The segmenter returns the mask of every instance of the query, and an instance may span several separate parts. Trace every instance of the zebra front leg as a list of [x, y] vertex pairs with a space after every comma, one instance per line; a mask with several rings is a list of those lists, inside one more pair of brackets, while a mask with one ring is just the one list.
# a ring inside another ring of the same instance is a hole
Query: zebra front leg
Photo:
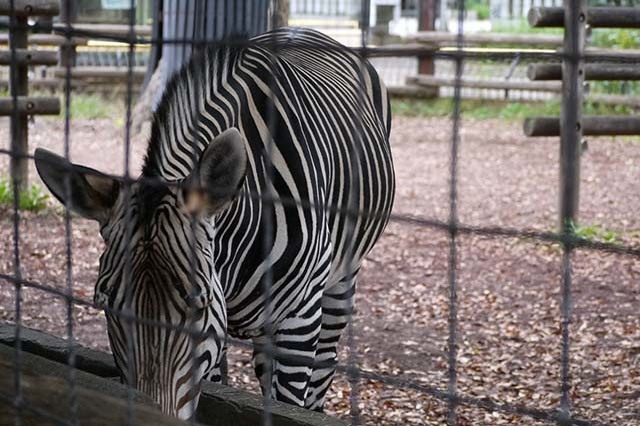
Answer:
[[[320, 329], [321, 320], [320, 297], [317, 297], [317, 302], [313, 304], [301, 314], [289, 317], [280, 323], [274, 333], [271, 348], [274, 352], [270, 355], [265, 351], [257, 348], [269, 348], [267, 336], [261, 336], [253, 339], [256, 346], [253, 359], [255, 372], [260, 381], [263, 394], [269, 392], [273, 399], [299, 406], [304, 408], [309, 386]], [[269, 381], [269, 370], [271, 380]]]
[[227, 349], [226, 345], [225, 345], [219, 357], [218, 361], [207, 375], [202, 379], [216, 383], [220, 383], [224, 385], [228, 385], [228, 372], [227, 353]]
[[322, 325], [316, 351], [316, 363], [320, 365], [313, 370], [309, 389], [305, 403], [305, 407], [309, 409], [322, 412], [326, 393], [331, 385], [335, 372], [335, 366], [337, 362], [337, 350], [340, 337], [352, 314], [355, 301], [355, 279], [341, 282], [325, 291], [322, 300]]

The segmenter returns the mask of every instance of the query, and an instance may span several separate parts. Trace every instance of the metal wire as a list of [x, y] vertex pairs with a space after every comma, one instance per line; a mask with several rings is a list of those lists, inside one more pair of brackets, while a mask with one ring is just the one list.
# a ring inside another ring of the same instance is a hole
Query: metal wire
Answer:
[[[76, 384], [76, 367], [73, 319], [74, 305], [70, 298], [65, 298], [66, 310], [68, 356], [67, 363], [68, 367], [69, 395], [69, 417], [71, 425], [77, 425], [79, 421], [78, 416], [78, 404]], [[66, 175], [64, 184], [67, 202], [65, 206], [64, 225], [65, 230], [66, 284], [68, 294], [73, 294], [73, 274], [72, 230], [71, 213], [69, 209], [72, 189], [70, 175]], [[72, 60], [74, 60], [68, 47], [64, 50], [66, 55], [64, 87], [64, 156], [69, 162], [70, 156], [71, 91], [71, 76]], [[64, 15], [66, 19], [66, 29], [71, 28], [72, 3], [67, 0], [64, 4]], [[67, 36], [66, 41], [70, 46], [71, 38]]]
[[[447, 392], [449, 396], [447, 422], [449, 426], [454, 426], [458, 423], [456, 410], [457, 406], [457, 359], [458, 339], [457, 335], [458, 321], [457, 253], [458, 193], [458, 159], [460, 139], [461, 99], [461, 82], [463, 70], [463, 58], [461, 57], [455, 60], [455, 78], [452, 123], [452, 132], [450, 158], [449, 207], [449, 254], [448, 259], [449, 301], [447, 354], [448, 370], [448, 377]], [[457, 43], [458, 51], [462, 49], [464, 38], [464, 1], [458, 1], [458, 26]]]
[[[125, 211], [124, 244], [125, 249], [123, 275], [124, 283], [130, 283], [132, 274], [132, 257], [133, 249], [131, 243], [134, 229], [132, 200], [133, 196], [130, 166], [131, 146], [131, 124], [133, 93], [133, 58], [136, 46], [129, 40], [128, 45], [128, 62], [126, 82], [125, 109], [124, 159], [124, 168], [123, 173], [127, 182], [124, 186]], [[134, 323], [139, 323], [139, 318], [135, 318], [135, 313], [132, 308], [133, 300], [133, 289], [131, 285], [125, 285], [124, 310], [129, 316], [124, 319], [124, 325], [130, 337], [126, 339], [126, 353], [127, 363], [126, 367], [127, 399], [127, 425], [132, 426], [134, 422], [134, 395], [133, 386], [135, 374], [133, 337], [134, 333]], [[129, 34], [135, 34], [135, 0], [130, 0], [129, 23]]]
[[[22, 279], [22, 270], [20, 262], [20, 224], [19, 195], [16, 176], [12, 176], [13, 180], [13, 251], [14, 275], [17, 280], [14, 284], [15, 290], [15, 350], [14, 400], [12, 401], [16, 409], [15, 426], [22, 426], [24, 405], [21, 378], [22, 368], [22, 362], [21, 355], [22, 351], [21, 336], [22, 319], [21, 314], [22, 284], [18, 281]], [[11, 118], [12, 124], [11, 147], [12, 152], [19, 142], [19, 135], [14, 131], [19, 127], [18, 97], [17, 90], [18, 84], [16, 46], [12, 39], [10, 43], [11, 64], [10, 81], [10, 87], [12, 102], [12, 111]], [[12, 26], [17, 26], [15, 10], [15, 0], [10, 0], [10, 22]]]
[[[424, 384], [392, 375], [370, 372], [359, 367], [355, 343], [353, 323], [349, 321], [347, 332], [349, 355], [346, 366], [338, 365], [335, 369], [348, 377], [350, 385], [351, 424], [360, 424], [358, 387], [361, 380], [376, 380], [392, 386], [422, 392], [448, 404], [447, 420], [449, 425], [457, 424], [456, 409], [462, 405], [526, 416], [539, 420], [578, 425], [597, 425], [601, 423], [572, 417], [570, 410], [569, 327], [571, 319], [571, 252], [577, 248], [640, 258], [640, 248], [585, 240], [565, 231], [559, 233], [498, 227], [477, 227], [461, 224], [458, 219], [458, 168], [461, 110], [461, 84], [464, 60], [514, 60], [566, 59], [572, 52], [539, 53], [533, 52], [493, 53], [470, 52], [464, 50], [464, 2], [459, 0], [457, 50], [421, 52], [421, 56], [453, 60], [455, 64], [455, 77], [449, 183], [449, 216], [446, 222], [430, 218], [393, 214], [390, 220], [406, 225], [435, 229], [447, 234], [449, 243], [448, 268], [449, 313], [448, 318], [448, 383], [446, 392]], [[544, 410], [461, 395], [457, 389], [458, 301], [458, 237], [463, 234], [500, 238], [525, 238], [548, 243], [559, 243], [563, 246], [561, 318], [562, 322], [561, 399], [560, 411]], [[15, 335], [15, 396], [9, 398], [0, 392], [0, 399], [10, 400], [16, 409], [16, 424], [21, 424], [22, 410], [30, 411], [64, 424], [78, 423], [75, 393], [75, 351], [73, 321], [73, 306], [78, 305], [101, 309], [122, 319], [128, 327], [139, 324], [164, 328], [189, 335], [192, 341], [213, 336], [193, 329], [190, 324], [182, 326], [137, 317], [127, 304], [123, 310], [95, 306], [93, 302], [73, 295], [71, 224], [68, 209], [65, 215], [66, 275], [66, 290], [60, 290], [46, 284], [23, 279], [21, 271], [20, 258], [20, 219], [18, 191], [14, 184], [13, 235], [14, 275], [0, 274], [0, 281], [15, 287], [16, 330]], [[23, 404], [21, 379], [21, 300], [23, 287], [32, 288], [62, 297], [66, 304], [67, 335], [69, 343], [70, 420], [62, 420]], [[126, 119], [124, 143], [124, 175], [102, 175], [120, 179], [129, 197], [132, 183], [146, 181], [130, 177], [130, 128], [133, 85], [133, 70], [136, 44], [176, 44], [186, 46], [216, 45], [205, 36], [199, 35], [195, 28], [188, 39], [186, 22], [184, 39], [153, 39], [137, 37], [135, 33], [135, 1], [131, 0], [129, 15], [129, 35], [121, 37], [72, 28], [71, 24], [53, 26], [54, 30], [68, 38], [81, 36], [125, 42], [129, 45], [127, 66]], [[268, 273], [262, 283], [266, 297], [267, 339], [264, 345], [218, 336], [237, 346], [260, 351], [268, 356], [267, 383], [271, 387], [271, 363], [275, 360], [295, 360], [303, 365], [305, 361], [280, 352], [274, 343], [271, 319], [271, 278]], [[292, 199], [275, 198], [269, 194], [250, 194], [272, 210], [277, 203], [286, 206], [298, 205], [307, 208], [321, 208], [328, 212], [344, 214], [352, 223], [357, 218], [375, 216], [383, 213], [328, 205], [317, 206]], [[71, 85], [68, 64], [65, 80], [65, 157], [69, 158]], [[368, 16], [363, 15], [359, 52], [363, 59], [377, 55], [381, 50], [368, 47], [366, 41]], [[640, 58], [625, 58], [614, 55], [585, 55], [578, 58], [624, 63], [640, 63]], [[270, 425], [270, 388], [265, 392], [263, 424]], [[133, 424], [133, 391], [128, 393], [128, 424]], [[127, 244], [125, 275], [131, 275], [131, 246]], [[0, 154], [18, 158], [33, 158], [12, 150], [0, 149]], [[275, 115], [274, 101], [270, 98], [269, 128], [273, 130]], [[12, 119], [18, 121], [17, 94], [12, 89], [13, 108]], [[246, 11], [238, 7], [235, 14], [242, 19], [242, 28], [246, 23]], [[270, 241], [264, 240], [263, 251], [268, 264]], [[134, 349], [129, 341], [128, 353], [130, 370], [133, 363], [131, 358]], [[15, 47], [11, 44], [12, 66], [16, 64]], [[18, 28], [12, 13], [9, 29]], [[398, 49], [398, 54], [409, 55], [416, 53]], [[131, 236], [132, 225], [129, 219], [126, 233]], [[273, 142], [271, 138], [267, 151], [269, 159]], [[268, 174], [270, 180], [273, 172], [269, 161]], [[274, 224], [265, 218], [267, 229]], [[359, 79], [362, 88], [362, 61]], [[15, 72], [10, 83], [15, 88]], [[131, 218], [131, 210], [127, 208], [127, 217]], [[147, 180], [151, 184], [159, 184], [154, 180]], [[353, 226], [347, 226], [348, 231], [353, 232]], [[313, 362], [312, 367], [324, 366]], [[229, 0], [223, 6], [229, 8]], [[263, 218], [272, 217], [266, 213]]]

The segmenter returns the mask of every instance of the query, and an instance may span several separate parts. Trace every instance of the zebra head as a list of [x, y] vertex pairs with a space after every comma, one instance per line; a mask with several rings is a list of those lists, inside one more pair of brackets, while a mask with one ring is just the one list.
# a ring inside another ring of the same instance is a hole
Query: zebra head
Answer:
[[105, 309], [110, 342], [116, 363], [125, 382], [154, 398], [164, 412], [183, 418], [192, 417], [199, 395], [199, 386], [204, 377], [213, 377], [223, 351], [226, 328], [226, 312], [223, 289], [215, 270], [213, 254], [215, 215], [223, 211], [233, 199], [244, 180], [247, 158], [244, 138], [237, 129], [230, 129], [215, 138], [202, 152], [194, 170], [182, 181], [168, 182], [158, 178], [149, 180], [146, 175], [131, 185], [88, 168], [72, 164], [63, 158], [41, 149], [36, 150], [35, 161], [40, 176], [52, 193], [71, 210], [84, 217], [98, 221], [106, 247], [100, 259], [99, 275], [95, 290], [94, 302]]

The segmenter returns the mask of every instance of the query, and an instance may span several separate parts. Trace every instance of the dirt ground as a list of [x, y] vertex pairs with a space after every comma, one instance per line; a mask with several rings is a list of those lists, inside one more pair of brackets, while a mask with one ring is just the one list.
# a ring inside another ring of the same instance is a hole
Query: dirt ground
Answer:
[[[359, 283], [357, 312], [352, 330], [356, 351], [343, 350], [342, 361], [355, 363], [365, 371], [388, 375], [446, 392], [448, 380], [447, 351], [449, 304], [449, 241], [447, 232], [403, 221], [407, 217], [447, 220], [449, 212], [449, 165], [451, 130], [450, 119], [395, 118], [392, 140], [398, 184], [394, 219], [364, 265]], [[456, 363], [459, 394], [537, 409], [554, 410], [559, 406], [561, 379], [560, 289], [562, 252], [559, 246], [523, 238], [494, 238], [463, 234], [457, 241], [458, 351]], [[574, 416], [607, 424], [640, 425], [640, 259], [578, 249], [573, 256], [573, 316], [571, 326], [571, 395]], [[519, 123], [488, 120], [462, 122], [459, 167], [459, 216], [461, 223], [477, 226], [496, 226], [551, 231], [557, 227], [558, 176], [558, 139], [528, 139], [522, 135]], [[640, 247], [640, 143], [637, 139], [593, 138], [582, 158], [581, 223], [612, 232], [618, 243]], [[361, 378], [353, 388], [346, 376], [339, 375], [328, 397], [327, 412], [349, 419], [351, 391], [357, 392], [360, 421], [366, 424], [445, 424], [447, 404], [420, 391]], [[51, 207], [40, 213], [22, 213], [20, 223], [19, 259], [23, 278], [62, 290], [68, 288], [64, 215], [53, 201]], [[77, 162], [114, 173], [123, 173], [123, 131], [108, 120], [72, 121], [71, 156]], [[71, 231], [71, 281], [74, 295], [91, 301], [102, 244], [96, 224], [73, 217]], [[39, 290], [24, 289], [20, 314], [25, 325], [66, 337], [66, 309], [64, 300]], [[73, 306], [74, 339], [84, 345], [108, 351], [104, 314], [89, 307]], [[458, 425], [539, 425], [547, 423], [522, 416], [462, 406], [458, 408]], [[31, 129], [32, 148], [39, 146], [63, 152], [63, 121], [55, 119], [38, 119]], [[0, 274], [14, 274], [13, 212], [3, 207], [0, 211]], [[246, 350], [230, 349], [230, 382], [235, 386], [257, 390]], [[0, 320], [16, 320], [14, 289], [10, 282], [0, 280]], [[132, 174], [137, 174], [144, 145], [135, 142], [131, 159]], [[0, 140], [8, 141], [8, 122], [0, 124]], [[6, 176], [7, 158], [1, 158], [0, 175]]]

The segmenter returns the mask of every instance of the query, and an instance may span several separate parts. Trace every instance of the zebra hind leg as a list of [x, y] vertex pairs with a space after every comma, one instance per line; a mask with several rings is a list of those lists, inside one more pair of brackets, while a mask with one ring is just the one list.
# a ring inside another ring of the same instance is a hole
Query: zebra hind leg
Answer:
[[[278, 325], [274, 333], [272, 346], [276, 356], [272, 358], [258, 348], [268, 347], [268, 336], [262, 336], [253, 339], [255, 347], [253, 358], [255, 372], [260, 381], [263, 395], [269, 388], [273, 399], [299, 406], [304, 407], [309, 386], [321, 324], [321, 291], [314, 297], [298, 313], [287, 318]], [[267, 371], [269, 359], [271, 363], [271, 382], [269, 387]]]
[[352, 314], [355, 301], [355, 274], [353, 279], [343, 281], [326, 290], [322, 299], [322, 324], [316, 352], [316, 363], [320, 365], [313, 370], [308, 394], [304, 406], [309, 409], [322, 412], [326, 393], [331, 385], [335, 372], [335, 366], [337, 362], [337, 349], [340, 337]]

